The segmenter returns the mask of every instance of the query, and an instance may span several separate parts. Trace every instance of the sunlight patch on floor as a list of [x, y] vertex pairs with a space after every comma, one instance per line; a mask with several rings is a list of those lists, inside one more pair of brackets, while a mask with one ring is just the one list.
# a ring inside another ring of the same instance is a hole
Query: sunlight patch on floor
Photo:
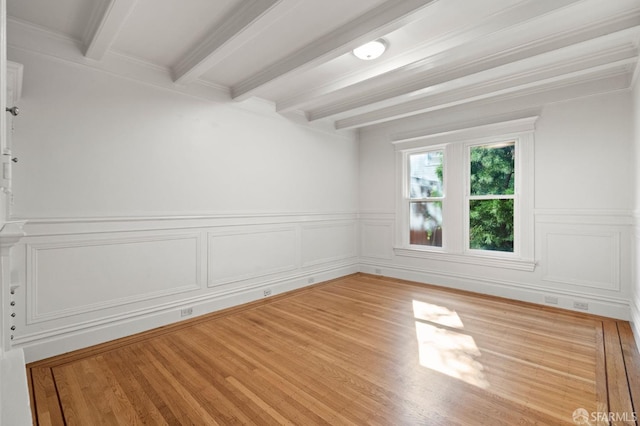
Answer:
[[419, 320], [422, 320], [453, 328], [463, 328], [464, 326], [460, 318], [456, 312], [444, 307], [429, 303], [413, 300], [413, 307], [414, 317]]
[[443, 307], [413, 300], [416, 332], [419, 348], [419, 361], [422, 366], [484, 389], [488, 388], [489, 384], [483, 372], [484, 367], [477, 359], [482, 355], [472, 336], [467, 335], [452, 329], [461, 329], [465, 327], [456, 312]]

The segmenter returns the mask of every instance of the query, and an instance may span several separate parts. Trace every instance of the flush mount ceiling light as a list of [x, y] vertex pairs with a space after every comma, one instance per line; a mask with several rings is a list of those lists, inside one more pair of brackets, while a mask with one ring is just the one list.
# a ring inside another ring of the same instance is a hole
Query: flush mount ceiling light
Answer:
[[381, 56], [385, 51], [387, 46], [387, 42], [383, 39], [380, 39], [367, 43], [357, 48], [353, 49], [353, 54], [358, 58], [362, 60], [372, 60], [377, 58]]

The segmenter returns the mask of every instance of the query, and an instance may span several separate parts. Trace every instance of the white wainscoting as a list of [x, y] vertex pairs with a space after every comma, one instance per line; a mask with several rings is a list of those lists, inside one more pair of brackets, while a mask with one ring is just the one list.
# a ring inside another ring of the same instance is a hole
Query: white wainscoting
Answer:
[[620, 231], [594, 232], [592, 227], [587, 225], [571, 226], [564, 224], [540, 224], [542, 240], [541, 261], [543, 280], [547, 281], [616, 291], [620, 291]]
[[101, 236], [94, 238], [74, 238], [67, 241], [26, 243], [27, 256], [26, 266], [27, 324], [31, 324], [131, 303], [200, 289], [203, 281], [200, 269], [201, 249], [201, 236], [197, 233], [184, 234], [123, 236]]
[[302, 264], [303, 267], [310, 267], [350, 259], [357, 258], [358, 254], [357, 249], [357, 243], [356, 222], [344, 222], [342, 223], [336, 223], [330, 226], [317, 224], [303, 225], [301, 242]]
[[361, 213], [360, 242], [360, 271], [427, 283], [546, 305], [545, 298], [549, 296], [556, 299], [558, 303], [549, 305], [566, 309], [579, 310], [573, 307], [575, 302], [588, 303], [588, 312], [626, 320], [630, 318], [633, 269], [632, 213], [627, 211], [562, 210], [550, 209], [535, 211], [535, 268], [531, 270], [510, 270], [491, 263], [474, 265], [464, 261], [456, 262], [455, 257], [446, 256], [441, 260], [436, 256], [425, 258], [413, 258], [395, 255], [392, 250], [392, 237], [396, 231], [393, 212]]
[[299, 239], [297, 229], [294, 225], [284, 227], [248, 227], [240, 230], [208, 232], [208, 268], [209, 274], [208, 287], [218, 287], [252, 279], [295, 270], [299, 267], [297, 244]]
[[[536, 215], [536, 257], [540, 260], [541, 278], [545, 287], [565, 289], [580, 292], [589, 297], [597, 298], [598, 295], [623, 298], [627, 303], [627, 311], [631, 299], [634, 262], [633, 255], [633, 213], [629, 211], [585, 210], [537, 210]], [[623, 319], [629, 319], [628, 313]]]
[[374, 220], [370, 219], [363, 219], [361, 222], [361, 236], [360, 240], [361, 248], [361, 257], [365, 258], [391, 260], [393, 256], [393, 248], [394, 223], [392, 218]]
[[559, 308], [573, 309], [574, 301], [589, 302], [589, 312], [624, 319], [634, 318], [636, 332], [640, 315], [631, 300], [638, 299], [638, 289], [632, 293], [634, 227], [631, 215], [623, 212], [536, 211], [536, 267], [534, 271], [509, 270], [500, 267], [396, 256], [393, 251], [394, 213], [387, 212], [352, 214], [243, 215], [149, 218], [44, 220], [28, 222], [25, 228], [27, 235], [13, 248], [11, 279], [16, 288], [15, 327], [12, 348], [23, 348], [28, 362], [179, 321], [182, 308], [192, 308], [195, 316], [262, 298], [266, 289], [275, 294], [361, 271], [544, 304], [545, 296], [557, 296]]
[[195, 316], [263, 298], [267, 289], [272, 295], [358, 272], [357, 215], [348, 213], [326, 214], [243, 214], [222, 216], [33, 220], [25, 225], [26, 236], [14, 248], [12, 254], [12, 285], [16, 285], [15, 329], [11, 347], [23, 349], [28, 362], [110, 340], [189, 318], [180, 316], [183, 308], [191, 308]]

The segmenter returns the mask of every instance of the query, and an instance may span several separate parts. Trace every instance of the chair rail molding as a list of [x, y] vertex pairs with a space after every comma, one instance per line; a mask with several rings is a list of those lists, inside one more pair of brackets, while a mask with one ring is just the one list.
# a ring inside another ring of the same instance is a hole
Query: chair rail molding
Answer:
[[24, 226], [26, 223], [26, 221], [7, 221], [0, 229], [0, 255], [4, 257], [9, 256], [11, 248], [21, 240], [21, 238], [25, 236]]

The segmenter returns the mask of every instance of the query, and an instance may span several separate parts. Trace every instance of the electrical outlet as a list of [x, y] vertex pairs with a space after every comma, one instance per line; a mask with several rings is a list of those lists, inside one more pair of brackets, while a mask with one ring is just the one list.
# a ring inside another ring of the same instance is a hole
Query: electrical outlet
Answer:
[[573, 307], [576, 309], [584, 310], [588, 310], [588, 303], [584, 302], [580, 302], [574, 301], [573, 303]]
[[271, 296], [272, 292], [271, 289], [265, 289], [263, 293], [265, 298], [266, 297]]
[[181, 309], [181, 317], [188, 316], [192, 315], [193, 313], [193, 308], [191, 307], [187, 307], [189, 308], [185, 308]]
[[312, 284], [316, 281], [315, 280], [313, 277], [309, 277], [307, 281], [308, 281], [308, 284]]
[[550, 304], [558, 304], [558, 297], [552, 296], [545, 296], [544, 301], [545, 303]]

